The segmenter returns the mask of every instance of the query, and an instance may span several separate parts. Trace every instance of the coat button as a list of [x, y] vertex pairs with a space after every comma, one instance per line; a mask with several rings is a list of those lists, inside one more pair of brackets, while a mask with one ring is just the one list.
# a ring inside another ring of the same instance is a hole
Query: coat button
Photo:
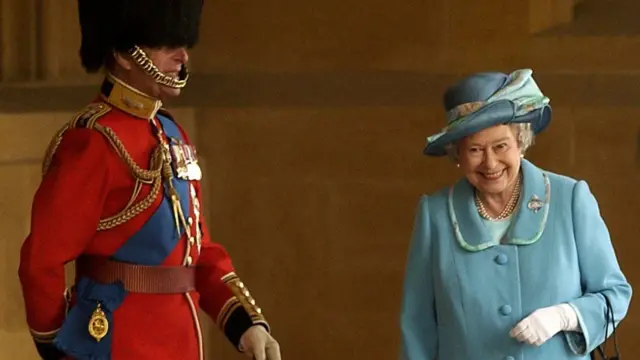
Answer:
[[507, 305], [502, 305], [499, 310], [502, 315], [506, 316], [510, 314], [511, 314], [512, 310], [511, 306]]
[[504, 254], [500, 254], [496, 256], [494, 260], [497, 264], [502, 265], [506, 264], [508, 260], [507, 256]]

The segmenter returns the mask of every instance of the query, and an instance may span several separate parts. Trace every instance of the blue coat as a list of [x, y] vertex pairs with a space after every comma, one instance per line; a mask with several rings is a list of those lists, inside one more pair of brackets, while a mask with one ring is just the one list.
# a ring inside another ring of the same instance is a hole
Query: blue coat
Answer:
[[[502, 241], [494, 240], [477, 211], [473, 199], [473, 187], [465, 178], [450, 188], [420, 199], [407, 261], [400, 321], [402, 342], [401, 359], [407, 360], [458, 360], [488, 360], [589, 359], [589, 353], [605, 340], [605, 294], [610, 298], [617, 323], [626, 315], [633, 291], [619, 267], [606, 225], [600, 215], [598, 204], [586, 183], [542, 170], [523, 159], [522, 164], [523, 177], [522, 198], [513, 222]], [[539, 347], [521, 343], [509, 336], [509, 332], [517, 323], [537, 309], [558, 304], [568, 302], [576, 310], [582, 332], [560, 332]]]

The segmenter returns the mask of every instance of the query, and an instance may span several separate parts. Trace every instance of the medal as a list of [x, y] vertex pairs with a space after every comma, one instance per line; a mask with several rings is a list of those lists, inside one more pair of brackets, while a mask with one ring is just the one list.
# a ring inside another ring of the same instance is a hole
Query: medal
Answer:
[[194, 146], [185, 144], [179, 140], [171, 137], [171, 149], [173, 166], [177, 177], [184, 180], [201, 180], [202, 176], [202, 172], [197, 160], [196, 151]]
[[202, 174], [201, 169], [197, 163], [191, 163], [187, 165], [187, 175], [186, 175], [188, 180], [201, 180], [202, 176]]

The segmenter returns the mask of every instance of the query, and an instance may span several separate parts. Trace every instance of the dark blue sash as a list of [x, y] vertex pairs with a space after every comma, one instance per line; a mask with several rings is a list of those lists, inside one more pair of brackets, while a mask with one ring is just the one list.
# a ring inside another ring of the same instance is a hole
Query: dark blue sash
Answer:
[[[62, 327], [54, 340], [55, 346], [68, 355], [78, 360], [107, 360], [111, 359], [113, 313], [124, 300], [127, 294], [121, 283], [107, 284], [99, 284], [83, 276], [76, 285], [77, 302], [69, 312]], [[175, 221], [170, 200], [164, 196], [162, 203], [148, 221], [113, 255], [112, 259], [123, 262], [143, 265], [156, 266], [161, 265], [169, 254], [174, 250], [184, 232], [184, 228], [180, 226], [180, 235], [175, 228]], [[106, 336], [98, 342], [88, 334], [88, 323], [99, 302], [111, 326]], [[182, 210], [186, 217], [190, 215], [189, 186], [188, 181], [177, 178], [174, 168], [173, 186], [179, 194]], [[167, 137], [184, 141], [176, 124], [171, 120], [158, 114], [164, 132]]]

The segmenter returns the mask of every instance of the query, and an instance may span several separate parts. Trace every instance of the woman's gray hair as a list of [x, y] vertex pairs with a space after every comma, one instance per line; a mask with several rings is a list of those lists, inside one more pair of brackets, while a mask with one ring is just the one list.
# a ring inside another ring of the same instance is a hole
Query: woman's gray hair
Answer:
[[[513, 123], [508, 125], [511, 129], [517, 140], [520, 148], [521, 154], [524, 155], [529, 148], [534, 144], [535, 136], [530, 123]], [[456, 141], [445, 146], [448, 155], [450, 159], [457, 163], [458, 161], [458, 145]]]

